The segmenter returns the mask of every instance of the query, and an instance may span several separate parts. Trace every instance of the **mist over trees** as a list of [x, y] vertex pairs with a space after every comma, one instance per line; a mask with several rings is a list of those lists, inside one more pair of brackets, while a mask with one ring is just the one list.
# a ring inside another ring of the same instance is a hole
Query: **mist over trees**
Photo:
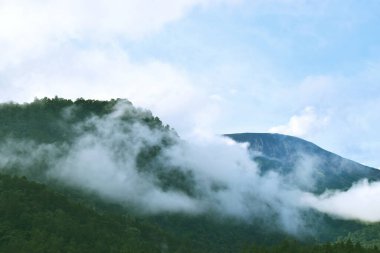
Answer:
[[[120, 99], [105, 101], [79, 99], [75, 101], [55, 97], [38, 99], [28, 104], [9, 103], [0, 105], [0, 184], [1, 191], [0, 239], [0, 250], [6, 252], [266, 252], [378, 252], [374, 248], [380, 242], [368, 239], [368, 226], [354, 221], [343, 221], [327, 216], [297, 202], [299, 196], [303, 196], [303, 192], [274, 172], [261, 174], [260, 169], [252, 160], [246, 148], [234, 143], [225, 144], [224, 139], [216, 139], [206, 143], [187, 143], [181, 140], [177, 133], [147, 110], [136, 108], [128, 101]], [[373, 225], [373, 231], [380, 231]]]

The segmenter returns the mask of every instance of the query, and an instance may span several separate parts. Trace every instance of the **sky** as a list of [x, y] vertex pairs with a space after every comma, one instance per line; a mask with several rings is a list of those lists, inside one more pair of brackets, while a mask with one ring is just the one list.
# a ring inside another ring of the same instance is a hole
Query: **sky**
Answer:
[[298, 136], [345, 157], [373, 167], [380, 168], [380, 50], [380, 1], [330, 0], [123, 0], [0, 0], [0, 102], [31, 102], [36, 98], [56, 96], [75, 99], [79, 97], [97, 99], [126, 98], [137, 106], [149, 109], [186, 138], [216, 134], [243, 132], [270, 132]]

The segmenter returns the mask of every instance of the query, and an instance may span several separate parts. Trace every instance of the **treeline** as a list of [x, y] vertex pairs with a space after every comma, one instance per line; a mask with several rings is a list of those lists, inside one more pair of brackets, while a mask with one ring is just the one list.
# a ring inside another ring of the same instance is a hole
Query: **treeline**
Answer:
[[122, 103], [130, 105], [131, 110], [123, 115], [123, 120], [128, 121], [140, 121], [153, 128], [169, 129], [169, 126], [164, 126], [159, 118], [152, 115], [150, 111], [133, 107], [129, 101], [124, 99], [113, 99], [109, 101], [87, 100], [81, 98], [74, 101], [57, 97], [50, 99], [51, 98], [36, 99], [31, 103], [22, 104], [12, 103], [8, 103], [0, 104], [0, 140], [7, 138], [12, 138], [33, 140], [39, 143], [47, 143], [66, 142], [75, 137], [75, 132], [73, 128], [76, 124], [84, 121], [93, 116], [102, 117], [114, 111], [117, 105]]

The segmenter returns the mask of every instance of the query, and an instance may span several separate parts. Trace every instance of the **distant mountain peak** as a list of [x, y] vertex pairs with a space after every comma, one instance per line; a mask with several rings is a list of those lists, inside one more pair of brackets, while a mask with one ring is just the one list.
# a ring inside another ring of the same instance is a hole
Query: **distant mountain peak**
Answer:
[[225, 134], [225, 136], [230, 138], [237, 142], [241, 142], [249, 143], [249, 150], [254, 152], [252, 158], [256, 161], [263, 172], [273, 170], [283, 174], [292, 173], [295, 169], [304, 170], [311, 170], [316, 186], [314, 192], [322, 192], [328, 189], [348, 189], [355, 182], [364, 179], [371, 181], [375, 181], [380, 180], [380, 170], [363, 165], [345, 158], [323, 149], [315, 144], [297, 137], [279, 134], [265, 133], [238, 133], [234, 134]]

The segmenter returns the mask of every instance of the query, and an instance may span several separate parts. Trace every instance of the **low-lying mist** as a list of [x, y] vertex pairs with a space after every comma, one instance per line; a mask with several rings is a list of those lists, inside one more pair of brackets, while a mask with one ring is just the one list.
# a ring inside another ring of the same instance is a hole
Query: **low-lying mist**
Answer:
[[351, 188], [346, 191], [326, 191], [323, 195], [317, 196], [310, 194], [305, 194], [303, 199], [306, 205], [311, 207], [321, 212], [323, 212], [339, 218], [351, 220], [349, 219], [360, 220], [366, 222], [380, 222], [380, 203], [379, 199], [380, 193], [380, 182], [374, 182], [370, 183], [365, 179], [354, 184]]
[[[290, 233], [296, 233], [303, 228], [302, 212], [313, 209], [346, 219], [359, 219], [365, 221], [380, 221], [380, 205], [375, 201], [380, 191], [379, 183], [362, 182], [355, 185], [349, 190], [344, 192], [327, 192], [318, 197], [308, 191], [308, 187], [313, 187], [312, 166], [319, 161], [304, 158], [290, 175], [284, 176], [273, 171], [261, 173], [250, 152], [247, 145], [236, 143], [225, 137], [217, 136], [184, 141], [179, 138], [175, 132], [165, 127], [155, 127], [146, 121], [146, 112], [135, 108], [128, 103], [119, 102], [115, 107], [113, 112], [103, 116], [94, 115], [76, 124], [73, 128], [75, 138], [67, 142], [51, 143], [38, 143], [32, 140], [23, 140], [10, 137], [0, 144], [0, 167], [4, 170], [14, 170], [19, 174], [43, 181], [58, 181], [68, 186], [96, 194], [105, 199], [138, 209], [145, 215], [167, 212], [181, 212], [194, 215], [211, 212], [224, 216], [233, 217], [247, 221], [257, 218], [269, 220]], [[73, 107], [62, 112], [62, 119], [69, 121]]]

